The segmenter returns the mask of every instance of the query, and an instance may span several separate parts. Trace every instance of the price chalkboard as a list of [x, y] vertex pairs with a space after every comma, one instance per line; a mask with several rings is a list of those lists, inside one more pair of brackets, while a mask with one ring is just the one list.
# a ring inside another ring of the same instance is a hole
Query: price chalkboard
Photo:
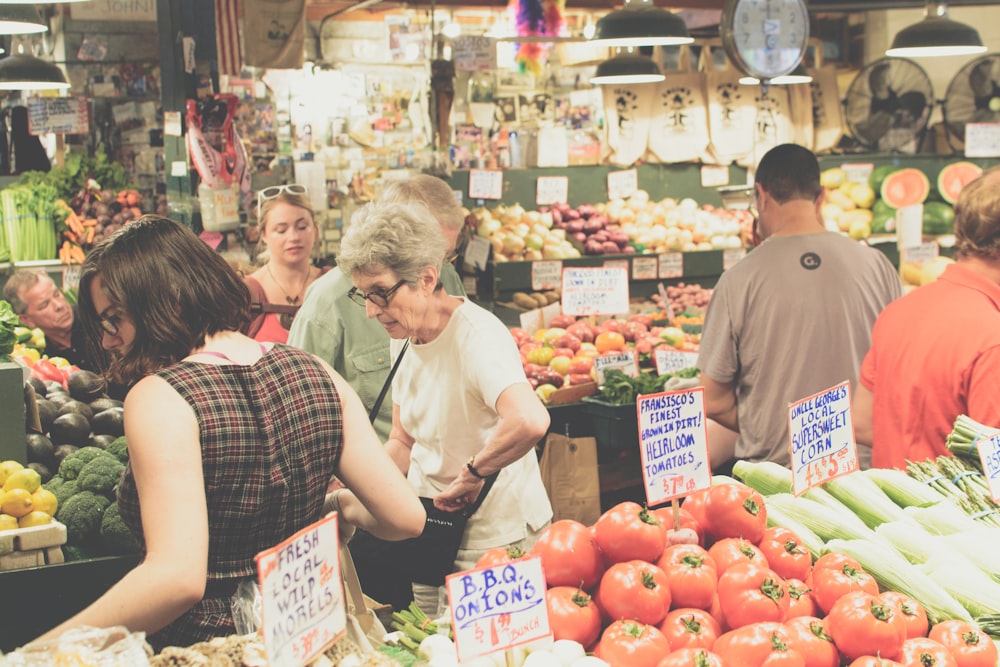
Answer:
[[49, 133], [64, 134], [90, 134], [90, 119], [89, 102], [87, 98], [77, 97], [32, 97], [27, 100], [29, 133], [36, 136]]

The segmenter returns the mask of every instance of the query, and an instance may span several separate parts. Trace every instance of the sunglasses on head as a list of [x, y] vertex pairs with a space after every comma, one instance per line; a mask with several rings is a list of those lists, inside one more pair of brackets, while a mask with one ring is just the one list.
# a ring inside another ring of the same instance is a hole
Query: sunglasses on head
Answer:
[[283, 191], [293, 195], [303, 195], [307, 194], [307, 190], [305, 186], [298, 184], [288, 184], [286, 185], [271, 186], [262, 189], [258, 192], [257, 201], [257, 215], [259, 220], [261, 213], [261, 208], [263, 202], [277, 198]]

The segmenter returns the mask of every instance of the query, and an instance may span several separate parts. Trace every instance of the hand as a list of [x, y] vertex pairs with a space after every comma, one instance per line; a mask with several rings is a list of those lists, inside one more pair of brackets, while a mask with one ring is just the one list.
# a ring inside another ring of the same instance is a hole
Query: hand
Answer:
[[340, 497], [344, 489], [340, 488], [326, 495], [323, 510], [325, 515], [336, 511], [338, 515], [338, 531], [341, 544], [347, 544], [356, 532], [356, 527], [345, 519], [340, 504]]
[[434, 506], [443, 511], [452, 512], [462, 510], [475, 503], [482, 489], [483, 481], [470, 476], [459, 475], [444, 491], [434, 497]]

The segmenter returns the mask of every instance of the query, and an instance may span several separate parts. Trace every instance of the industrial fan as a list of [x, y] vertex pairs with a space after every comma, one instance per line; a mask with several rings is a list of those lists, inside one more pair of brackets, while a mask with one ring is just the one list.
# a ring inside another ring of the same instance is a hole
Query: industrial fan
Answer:
[[927, 73], [915, 62], [906, 58], [886, 57], [866, 65], [850, 84], [845, 101], [845, 117], [848, 129], [856, 141], [867, 149], [890, 152], [915, 153], [926, 128], [934, 102], [932, 85]]
[[942, 108], [943, 119], [946, 127], [949, 146], [955, 151], [965, 143], [966, 123], [988, 122], [995, 123], [1000, 122], [1000, 53], [992, 53], [973, 59], [959, 70], [948, 85]]

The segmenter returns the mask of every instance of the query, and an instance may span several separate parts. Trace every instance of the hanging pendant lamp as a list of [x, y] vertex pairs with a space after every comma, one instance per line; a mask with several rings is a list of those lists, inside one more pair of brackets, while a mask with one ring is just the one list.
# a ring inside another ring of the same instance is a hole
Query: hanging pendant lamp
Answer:
[[899, 31], [894, 38], [891, 47], [885, 51], [886, 56], [905, 57], [923, 57], [979, 54], [988, 50], [975, 28], [948, 18], [947, 0], [927, 0], [923, 19]]
[[0, 90], [62, 90], [69, 89], [70, 85], [61, 69], [54, 64], [31, 55], [20, 53], [10, 55], [0, 60]]
[[22, 4], [6, 4], [0, 4], [0, 35], [33, 34], [44, 32], [48, 30], [47, 24], [43, 20], [37, 9], [32, 5]]
[[623, 53], [600, 63], [597, 68], [594, 76], [590, 79], [590, 83], [594, 85], [639, 84], [662, 82], [665, 78], [658, 66], [651, 58], [635, 53]]
[[623, 9], [611, 11], [596, 22], [594, 38], [590, 41], [601, 46], [614, 47], [624, 47], [689, 44], [693, 41], [682, 18], [662, 8], [656, 7], [651, 0], [627, 0]]

